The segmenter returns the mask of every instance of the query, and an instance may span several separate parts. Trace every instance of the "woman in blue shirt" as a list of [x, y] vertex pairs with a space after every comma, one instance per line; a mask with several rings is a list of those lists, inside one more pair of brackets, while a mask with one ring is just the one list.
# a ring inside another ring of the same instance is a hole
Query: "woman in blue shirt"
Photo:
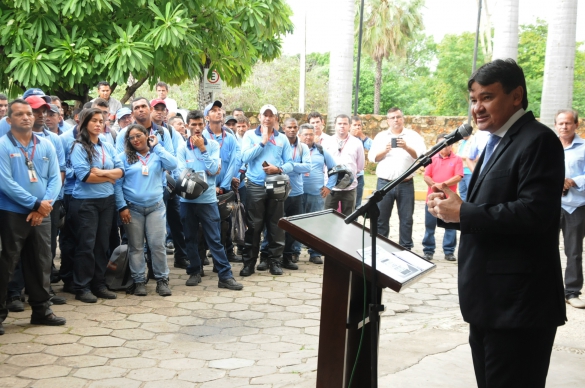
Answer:
[[161, 146], [156, 135], [149, 136], [149, 132], [140, 124], [132, 124], [127, 129], [124, 140], [125, 152], [118, 155], [124, 167], [124, 177], [116, 182], [116, 204], [120, 213], [120, 217], [125, 225], [128, 239], [128, 251], [129, 263], [132, 277], [135, 283], [134, 294], [140, 296], [147, 295], [145, 284], [145, 274], [146, 264], [144, 254], [144, 238], [146, 237], [151, 253], [154, 276], [157, 281], [156, 292], [162, 296], [168, 296], [172, 294], [168, 286], [169, 269], [167, 263], [165, 242], [166, 238], [166, 209], [163, 199], [163, 178], [166, 182], [165, 170], [173, 171], [177, 166], [177, 159]]
[[92, 108], [87, 111], [79, 125], [79, 136], [73, 143], [71, 147], [70, 160], [75, 176], [75, 182], [69, 211], [67, 217], [76, 235], [76, 246], [73, 261], [74, 266], [73, 285], [76, 295], [76, 299], [86, 303], [95, 303], [98, 297], [108, 299], [116, 299], [116, 294], [107, 290], [105, 282], [105, 274], [108, 261], [106, 254], [109, 244], [109, 236], [115, 208], [114, 183], [123, 176], [123, 170], [114, 148], [111, 144], [101, 141], [99, 137], [105, 125], [101, 110]]

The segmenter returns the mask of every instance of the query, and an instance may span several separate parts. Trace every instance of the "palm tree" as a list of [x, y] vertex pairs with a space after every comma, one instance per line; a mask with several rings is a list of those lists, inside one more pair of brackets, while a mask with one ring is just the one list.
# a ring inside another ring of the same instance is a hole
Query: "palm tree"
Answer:
[[[403, 58], [406, 54], [407, 44], [422, 25], [421, 8], [424, 4], [424, 0], [368, 0], [365, 7], [364, 16], [363, 36], [362, 40], [363, 50], [374, 60], [376, 68], [375, 75], [374, 98], [374, 114], [379, 114], [380, 108], [380, 94], [382, 83], [382, 63], [392, 55]], [[359, 27], [359, 12], [355, 23]]]
[[518, 50], [519, 32], [518, 28], [519, 8], [519, 0], [499, 0], [494, 16], [495, 23], [494, 34], [493, 59], [504, 59], [511, 58], [516, 60], [518, 56]]
[[328, 128], [332, 128], [334, 118], [340, 114], [350, 114], [351, 110], [352, 94], [353, 68], [354, 36], [354, 32], [353, 23], [355, 15], [354, 0], [338, 0], [332, 17], [337, 21], [335, 29], [335, 38], [331, 43], [329, 74], [328, 101]]
[[544, 71], [544, 77], [541, 104], [541, 122], [553, 128], [555, 114], [560, 109], [568, 109], [572, 108], [573, 92], [573, 85], [576, 43], [577, 0], [556, 0], [552, 6], [552, 12], [548, 32]]

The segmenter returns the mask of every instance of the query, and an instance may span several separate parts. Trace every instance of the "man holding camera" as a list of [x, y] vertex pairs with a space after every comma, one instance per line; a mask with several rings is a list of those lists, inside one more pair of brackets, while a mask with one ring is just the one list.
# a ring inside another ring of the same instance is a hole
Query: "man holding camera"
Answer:
[[[415, 131], [404, 127], [404, 117], [402, 111], [395, 107], [388, 110], [387, 117], [389, 129], [379, 133], [375, 137], [368, 155], [370, 161], [378, 164], [376, 168], [377, 182], [377, 190], [381, 189], [388, 183], [397, 178], [409, 168], [415, 160], [425, 152], [426, 148], [423, 138]], [[408, 249], [413, 249], [412, 235], [414, 204], [414, 189], [413, 174], [385, 195], [379, 205], [380, 213], [378, 221], [378, 234], [388, 237], [390, 229], [389, 223], [395, 200], [397, 204], [400, 224], [399, 231], [399, 244]]]

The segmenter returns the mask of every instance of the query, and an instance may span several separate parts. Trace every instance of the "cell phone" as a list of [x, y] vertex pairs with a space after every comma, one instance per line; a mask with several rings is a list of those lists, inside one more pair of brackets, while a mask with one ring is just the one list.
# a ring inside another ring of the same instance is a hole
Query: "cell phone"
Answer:
[[263, 167], [268, 167], [269, 165], [265, 160], [262, 164]]
[[396, 148], [398, 147], [397, 144], [397, 138], [392, 138], [391, 140], [391, 144], [392, 148]]

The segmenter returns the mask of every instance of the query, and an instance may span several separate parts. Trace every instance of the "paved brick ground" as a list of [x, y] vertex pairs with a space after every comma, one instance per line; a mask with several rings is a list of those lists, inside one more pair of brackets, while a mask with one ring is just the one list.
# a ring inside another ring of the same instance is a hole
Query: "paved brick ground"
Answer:
[[[299, 271], [287, 271], [279, 278], [265, 272], [243, 279], [244, 290], [239, 292], [217, 289], [217, 278], [208, 266], [207, 275], [198, 287], [185, 287], [187, 276], [183, 270], [171, 269], [172, 297], [162, 298], [155, 294], [155, 284], [147, 285], [148, 297], [136, 297], [119, 293], [117, 300], [100, 300], [94, 305], [77, 302], [67, 293], [68, 305], [54, 306], [55, 313], [68, 319], [65, 327], [30, 326], [30, 308], [21, 313], [11, 313], [5, 323], [6, 334], [0, 337], [0, 387], [57, 387], [61, 388], [76, 387], [179, 387], [314, 387], [316, 375], [322, 267], [309, 263], [307, 256], [302, 255]], [[461, 320], [457, 296], [457, 264], [442, 261], [442, 254], [435, 254], [438, 270], [400, 294], [386, 291], [383, 299], [387, 309], [382, 319], [380, 352], [380, 387], [468, 387], [474, 385], [473, 370], [467, 342], [467, 325]], [[585, 374], [581, 371], [585, 361], [585, 312], [569, 308], [569, 323], [560, 329], [555, 346], [548, 387], [585, 387]], [[421, 240], [424, 232], [423, 203], [417, 202], [415, 218], [415, 251], [421, 253]], [[391, 238], [397, 241], [398, 219], [392, 218]], [[234, 265], [234, 273], [238, 273], [242, 265]], [[438, 230], [438, 242], [443, 234]]]

